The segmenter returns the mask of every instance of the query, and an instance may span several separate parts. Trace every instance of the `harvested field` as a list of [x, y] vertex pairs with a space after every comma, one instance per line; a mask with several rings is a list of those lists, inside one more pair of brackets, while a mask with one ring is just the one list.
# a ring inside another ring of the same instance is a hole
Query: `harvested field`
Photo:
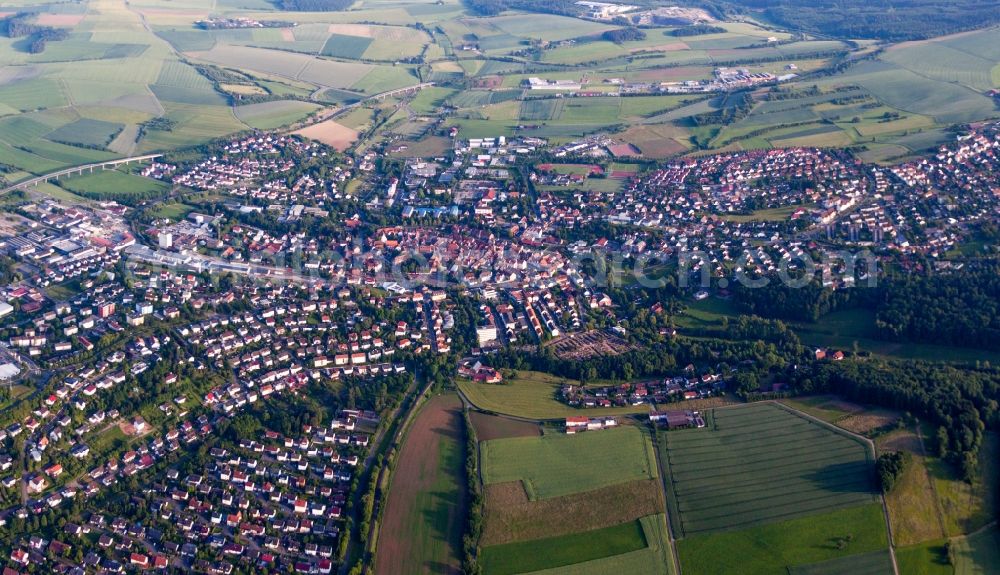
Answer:
[[455, 395], [433, 397], [421, 408], [407, 434], [395, 463], [379, 539], [375, 568], [376, 575], [388, 575], [422, 573], [461, 574], [461, 539], [464, 526], [464, 465], [461, 402]]
[[40, 13], [36, 19], [36, 23], [41, 26], [68, 27], [74, 27], [80, 23], [86, 14], [62, 14]]
[[877, 429], [893, 424], [899, 419], [899, 415], [892, 412], [887, 412], [880, 410], [850, 415], [835, 422], [838, 426], [852, 432], [860, 434], [867, 434]]
[[682, 128], [664, 124], [652, 124], [648, 125], [634, 125], [615, 137], [628, 142], [638, 148], [642, 155], [647, 158], [666, 158], [685, 151], [689, 148], [680, 140], [686, 139], [687, 135]]
[[608, 527], [664, 511], [663, 499], [658, 481], [649, 479], [626, 482], [595, 490], [542, 500], [530, 501], [521, 482], [517, 481], [487, 485], [485, 491], [486, 499], [485, 522], [482, 546], [555, 536], [575, 532], [584, 524], [589, 529]]
[[299, 130], [293, 133], [319, 141], [332, 147], [339, 151], [343, 151], [349, 147], [358, 139], [359, 133], [358, 131], [338, 123], [332, 120], [327, 120]]
[[501, 86], [503, 79], [501, 76], [491, 75], [489, 76], [485, 76], [474, 78], [472, 81], [472, 88], [489, 89], [495, 89]]
[[334, 23], [336, 24], [330, 24], [328, 29], [331, 34], [336, 34], [374, 38], [373, 28], [369, 25], [363, 24], [347, 24], [349, 23], [340, 24]]
[[915, 455], [926, 455], [917, 435], [909, 430], [902, 430], [884, 437], [877, 442], [878, 449], [883, 452], [892, 451], [907, 451]]
[[690, 46], [683, 42], [678, 41], [664, 44], [642, 47], [632, 48], [628, 51], [632, 53], [638, 52], [659, 51], [670, 51], [689, 50]]
[[470, 411], [470, 417], [475, 428], [478, 441], [485, 441], [516, 437], [536, 437], [541, 435], [540, 427], [536, 424], [483, 413], [476, 411]]
[[555, 338], [549, 343], [558, 358], [566, 360], [583, 360], [599, 356], [619, 355], [635, 348], [625, 340], [617, 335], [605, 330], [592, 330], [584, 332], [569, 334]]

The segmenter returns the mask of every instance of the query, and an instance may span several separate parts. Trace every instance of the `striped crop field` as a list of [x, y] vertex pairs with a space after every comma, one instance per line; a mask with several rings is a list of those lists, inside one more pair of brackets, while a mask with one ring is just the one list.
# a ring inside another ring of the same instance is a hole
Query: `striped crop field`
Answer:
[[663, 463], [668, 469], [667, 496], [671, 522], [678, 538], [751, 527], [871, 503], [876, 500], [873, 467], [874, 456], [865, 443], [832, 427], [771, 403], [714, 410], [706, 428], [662, 433], [660, 446]]

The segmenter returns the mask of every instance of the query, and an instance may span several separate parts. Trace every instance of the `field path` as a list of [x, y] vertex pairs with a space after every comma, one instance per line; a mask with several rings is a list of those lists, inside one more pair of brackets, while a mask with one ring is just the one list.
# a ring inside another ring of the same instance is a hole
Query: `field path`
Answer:
[[[670, 556], [673, 567], [672, 572], [678, 575], [682, 575], [681, 565], [676, 547], [676, 543], [669, 515], [670, 511], [665, 500], [663, 505]], [[657, 435], [653, 432], [650, 438], [653, 444], [653, 450], [658, 468], [661, 484], [662, 484], [661, 495], [664, 499], [667, 497], [667, 483], [670, 479], [668, 472], [663, 465], [659, 447], [657, 444]]]
[[404, 575], [429, 573], [455, 575], [461, 574], [461, 539], [463, 534], [465, 513], [464, 454], [462, 403], [455, 394], [434, 396], [423, 404], [408, 430], [394, 465], [383, 518], [379, 532], [375, 570], [375, 575]]

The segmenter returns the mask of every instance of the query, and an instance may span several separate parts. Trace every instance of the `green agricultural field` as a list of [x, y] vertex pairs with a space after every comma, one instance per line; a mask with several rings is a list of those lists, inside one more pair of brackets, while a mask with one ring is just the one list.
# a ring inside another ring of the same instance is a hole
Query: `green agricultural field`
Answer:
[[357, 59], [361, 57], [372, 43], [374, 38], [337, 34], [331, 34], [322, 49], [321, 54], [325, 56], [330, 56], [349, 59]]
[[373, 68], [348, 87], [352, 90], [360, 91], [369, 95], [417, 84], [419, 81], [409, 68], [402, 66], [388, 66], [380, 65]]
[[302, 119], [320, 107], [316, 104], [294, 100], [279, 100], [241, 106], [235, 108], [236, 115], [239, 120], [254, 128], [261, 129], [272, 129], [291, 124]]
[[531, 575], [613, 575], [632, 574], [655, 575], [674, 575], [675, 571], [667, 542], [669, 537], [664, 514], [645, 516], [640, 520], [648, 547], [640, 550], [565, 566], [536, 571]]
[[[863, 554], [851, 555], [817, 563], [788, 567], [788, 575], [839, 575], [847, 573], [854, 575], [886, 575], [893, 572], [892, 559], [887, 549]], [[913, 573], [901, 569], [901, 573]]]
[[410, 102], [410, 107], [419, 114], [428, 114], [433, 113], [436, 109], [458, 93], [459, 91], [451, 88], [429, 87], [419, 91]]
[[845, 72], [820, 81], [820, 85], [860, 85], [888, 105], [908, 112], [930, 116], [941, 122], [968, 122], [997, 116], [995, 105], [987, 96], [969, 87], [947, 81], [937, 80], [884, 60], [861, 62]]
[[661, 434], [661, 460], [668, 468], [668, 504], [675, 534], [685, 537], [751, 527], [867, 504], [876, 500], [873, 478], [874, 455], [866, 444], [835, 429], [774, 404], [756, 404], [715, 410], [712, 427]]
[[479, 409], [509, 415], [534, 419], [555, 419], [581, 415], [617, 415], [648, 412], [648, 405], [603, 409], [599, 412], [577, 409], [557, 400], [556, 395], [562, 385], [566, 383], [579, 384], [577, 380], [568, 380], [540, 372], [518, 371], [515, 378], [507, 379], [503, 385], [478, 384], [468, 380], [459, 380], [458, 386], [468, 399]]
[[524, 100], [521, 104], [521, 108], [519, 114], [519, 119], [523, 121], [545, 121], [558, 119], [562, 111], [565, 99], [536, 99], [534, 100]]
[[116, 170], [97, 170], [92, 173], [67, 177], [60, 180], [59, 185], [79, 195], [104, 199], [113, 199], [117, 196], [127, 196], [152, 198], [162, 196], [167, 190], [169, 186], [161, 181], [126, 173]]
[[121, 124], [84, 118], [63, 126], [47, 134], [46, 138], [50, 140], [63, 143], [103, 147], [107, 145], [125, 126]]
[[616, 429], [586, 432], [572, 435], [552, 433], [539, 437], [523, 437], [492, 440], [481, 443], [484, 484], [521, 481], [530, 499], [542, 499], [591, 490], [626, 481], [657, 477], [656, 458], [648, 438], [636, 427], [624, 426]]
[[479, 557], [485, 573], [491, 575], [511, 575], [570, 565], [641, 550], [648, 546], [641, 523], [637, 520], [615, 526], [548, 538], [483, 547]]
[[679, 540], [676, 544], [683, 573], [738, 573], [742, 575], [771, 575], [779, 573], [843, 573], [866, 572], [884, 574], [892, 571], [870, 571], [873, 562], [881, 563], [877, 552], [888, 548], [888, 537], [881, 505], [873, 503], [740, 530], [704, 534]]

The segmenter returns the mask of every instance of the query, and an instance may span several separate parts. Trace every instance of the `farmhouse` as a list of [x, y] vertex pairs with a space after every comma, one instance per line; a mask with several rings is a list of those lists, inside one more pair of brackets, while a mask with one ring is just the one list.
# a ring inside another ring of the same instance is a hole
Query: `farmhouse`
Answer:
[[618, 426], [618, 422], [616, 418], [612, 417], [589, 418], [584, 416], [574, 416], [565, 418], [566, 434], [574, 434], [580, 431], [588, 431], [612, 428]]
[[700, 428], [705, 427], [705, 423], [699, 412], [687, 410], [673, 410], [671, 411], [652, 411], [650, 414], [650, 421], [665, 425], [667, 429], [676, 429], [693, 427]]

